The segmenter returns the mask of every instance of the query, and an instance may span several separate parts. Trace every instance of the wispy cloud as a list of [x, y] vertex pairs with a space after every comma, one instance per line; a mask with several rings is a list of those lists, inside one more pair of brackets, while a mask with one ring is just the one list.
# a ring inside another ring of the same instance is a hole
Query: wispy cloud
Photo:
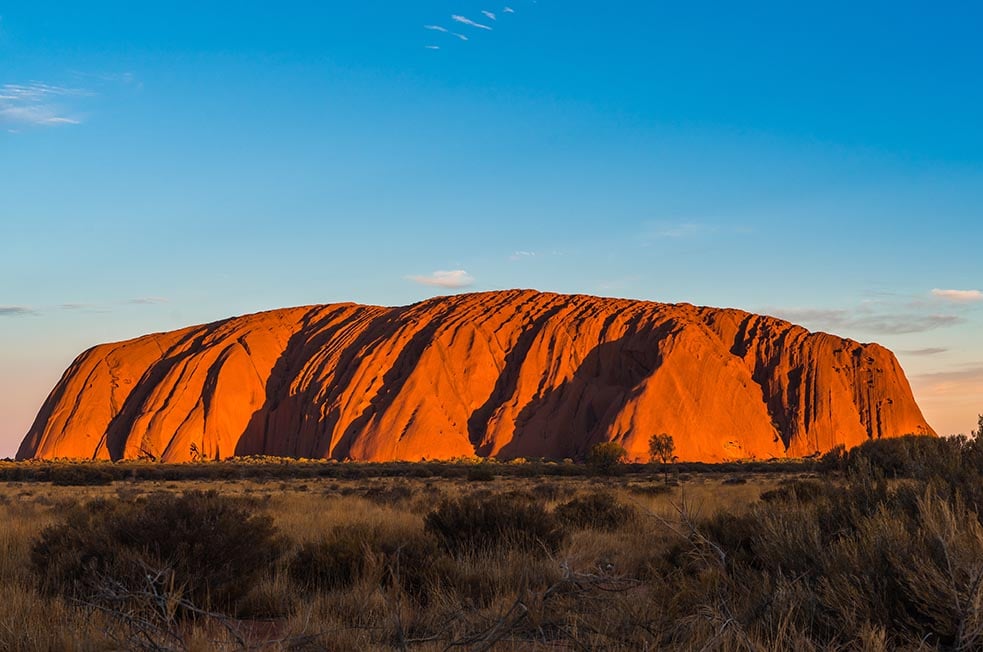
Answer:
[[913, 382], [920, 385], [925, 384], [939, 384], [961, 382], [969, 382], [978, 384], [983, 386], [983, 364], [970, 364], [965, 366], [944, 371], [920, 374], [916, 375], [912, 378]]
[[439, 50], [440, 48], [440, 46], [434, 45], [425, 45], [424, 48], [426, 49], [435, 50]]
[[779, 308], [765, 311], [792, 322], [817, 330], [837, 332], [845, 330], [854, 330], [867, 333], [895, 335], [925, 332], [962, 323], [966, 320], [961, 316], [949, 314], [921, 314], [909, 312], [897, 313], [891, 312], [873, 313], [863, 308], [853, 310], [837, 309]]
[[429, 275], [418, 275], [406, 277], [410, 280], [424, 285], [448, 288], [459, 288], [468, 287], [473, 284], [475, 279], [468, 273], [464, 270], [456, 270], [446, 271], [438, 270]]
[[643, 236], [648, 239], [678, 239], [700, 237], [712, 234], [718, 232], [718, 227], [702, 223], [692, 222], [654, 222], [647, 225]]
[[910, 356], [932, 356], [947, 352], [948, 348], [936, 347], [929, 347], [927, 348], [908, 350], [903, 350], [899, 353]]
[[490, 11], [486, 10], [482, 10], [481, 13], [489, 19], [493, 21], [497, 20], [496, 19], [496, 14]]
[[424, 29], [445, 33], [449, 32], [447, 29], [441, 26], [437, 25], [424, 25]]
[[515, 14], [515, 10], [509, 6], [505, 6], [503, 10], [503, 13]]
[[81, 120], [78, 116], [70, 114], [63, 104], [66, 98], [91, 95], [89, 91], [52, 85], [38, 82], [33, 82], [26, 84], [5, 84], [0, 87], [0, 121], [12, 124], [46, 126], [79, 124]]
[[537, 255], [534, 251], [519, 250], [514, 252], [510, 255], [509, 259], [512, 261], [516, 261], [531, 258]]
[[153, 305], [166, 303], [170, 302], [167, 298], [154, 296], [149, 296], [147, 297], [140, 297], [128, 299], [122, 302], [125, 304], [132, 305]]
[[469, 39], [467, 36], [459, 33], [453, 32], [452, 35], [464, 41], [468, 41]]
[[983, 364], [977, 362], [932, 372], [913, 375], [910, 379], [912, 387], [921, 402], [939, 403], [950, 410], [954, 408], [960, 409], [966, 413], [966, 421], [975, 425], [975, 419], [969, 416], [978, 414], [978, 397], [983, 395]]
[[949, 301], [959, 303], [967, 303], [983, 301], [983, 293], [979, 290], [939, 289], [937, 288], [930, 291], [933, 296]]
[[596, 283], [595, 287], [598, 291], [603, 292], [618, 290], [618, 291], [631, 286], [641, 280], [641, 277], [637, 275], [631, 275], [623, 277], [604, 280]]
[[459, 15], [451, 15], [451, 19], [456, 22], [473, 27], [480, 29], [487, 30], [491, 31], [493, 29], [491, 26], [476, 22], [466, 17]]
[[24, 306], [0, 305], [0, 317], [18, 317], [32, 315], [36, 314], [36, 311], [31, 308]]
[[73, 312], [86, 313], [96, 313], [103, 314], [112, 312], [112, 307], [108, 305], [103, 305], [91, 303], [65, 303], [58, 306], [60, 310]]
[[140, 84], [135, 74], [127, 71], [121, 72], [109, 72], [95, 73], [73, 70], [69, 73], [75, 78], [81, 80], [94, 80], [100, 82], [113, 83], [127, 85]]

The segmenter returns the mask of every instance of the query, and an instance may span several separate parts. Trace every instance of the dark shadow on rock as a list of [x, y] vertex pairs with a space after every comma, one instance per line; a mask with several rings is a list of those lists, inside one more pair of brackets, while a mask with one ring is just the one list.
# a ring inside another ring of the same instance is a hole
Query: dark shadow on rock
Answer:
[[[297, 331], [291, 336], [272, 369], [266, 384], [264, 405], [254, 412], [235, 449], [236, 456], [260, 454], [294, 457], [312, 457], [321, 446], [314, 440], [303, 450], [301, 438], [304, 433], [304, 424], [312, 419], [323, 420], [316, 407], [322, 402], [318, 397], [335, 389], [312, 384], [295, 394], [290, 394], [290, 386], [305, 366], [346, 328], [364, 319], [370, 322], [340, 356], [336, 371], [350, 379], [355, 357], [361, 349], [369, 344], [377, 323], [393, 319], [390, 310], [372, 317], [373, 309], [352, 304], [327, 307], [318, 307], [305, 314]], [[320, 429], [318, 440], [331, 430]]]
[[468, 430], [469, 438], [478, 455], [487, 455], [488, 445], [483, 443], [487, 433], [488, 420], [497, 408], [506, 400], [513, 395], [517, 386], [520, 370], [533, 343], [550, 318], [563, 309], [564, 305], [555, 305], [546, 311], [535, 320], [532, 325], [521, 333], [511, 351], [506, 354], [504, 366], [489, 397], [484, 404], [472, 413], [468, 420]]
[[661, 342], [678, 328], [675, 320], [669, 320], [660, 324], [640, 328], [636, 320], [623, 337], [598, 345], [587, 355], [569, 380], [547, 391], [524, 407], [516, 419], [514, 437], [498, 453], [504, 458], [542, 455], [543, 445], [551, 441], [552, 456], [583, 459], [594, 444], [604, 440], [606, 432], [628, 401], [635, 397], [642, 381], [650, 376], [662, 363]]
[[[122, 458], [135, 421], [144, 411], [144, 405], [150, 396], [173, 369], [188, 358], [199, 353], [206, 338], [231, 320], [225, 319], [192, 330], [162, 354], [161, 359], [150, 365], [128, 396], [120, 409], [107, 426], [106, 443], [111, 459], [118, 460]], [[164, 451], [145, 451], [149, 454], [158, 455]]]

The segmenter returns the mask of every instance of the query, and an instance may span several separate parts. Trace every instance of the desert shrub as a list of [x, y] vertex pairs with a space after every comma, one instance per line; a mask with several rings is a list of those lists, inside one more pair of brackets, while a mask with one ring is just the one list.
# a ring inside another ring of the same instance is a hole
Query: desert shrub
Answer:
[[[945, 485], [910, 481], [888, 484], [868, 467], [842, 486], [805, 481], [786, 484], [767, 502], [762, 501], [744, 512], [691, 520], [692, 534], [669, 548], [665, 561], [679, 572], [667, 574], [674, 599], [676, 637], [672, 642], [682, 648], [713, 635], [705, 619], [731, 622], [732, 631], [775, 643], [791, 632], [811, 646], [841, 648], [869, 638], [874, 631], [885, 632], [885, 647], [927, 646], [945, 649], [978, 649], [983, 643], [983, 531], [978, 514], [957, 495], [944, 494]], [[684, 616], [688, 613], [706, 614], [699, 622]]]
[[[849, 451], [845, 458], [848, 470], [853, 471], [863, 466], [868, 466], [889, 478], [912, 478], [925, 480], [935, 477], [959, 477], [967, 468], [967, 463], [971, 461], [973, 451], [969, 441], [962, 437], [944, 438], [927, 436], [910, 435], [902, 437], [869, 440]], [[983, 468], [977, 467], [975, 471], [980, 472]]]
[[370, 487], [364, 491], [363, 496], [368, 500], [380, 505], [391, 505], [411, 500], [415, 494], [415, 489], [405, 482], [401, 482], [388, 485], [378, 485]]
[[569, 484], [545, 481], [534, 484], [529, 487], [529, 492], [538, 499], [549, 501], [555, 501], [569, 497], [576, 493], [575, 487]]
[[823, 472], [844, 471], [846, 467], [847, 456], [846, 451], [846, 447], [842, 444], [838, 444], [830, 450], [825, 453], [819, 458], [818, 469]]
[[482, 463], [472, 465], [467, 468], [466, 479], [470, 482], [482, 482], [493, 481], [495, 478], [495, 472], [491, 464], [490, 464], [484, 462]]
[[797, 479], [790, 481], [785, 481], [780, 486], [762, 493], [760, 499], [765, 502], [795, 500], [806, 502], [814, 500], [829, 493], [829, 484], [821, 481], [804, 479]]
[[[213, 492], [190, 491], [181, 496], [161, 493], [131, 502], [100, 500], [69, 509], [63, 521], [44, 530], [31, 549], [31, 566], [43, 591], [96, 603], [108, 590], [118, 595], [135, 595], [153, 591], [172, 591], [177, 587], [183, 597], [200, 608], [231, 609], [251, 589], [270, 564], [281, 555], [283, 544], [269, 516], [253, 513], [239, 501]], [[148, 585], [148, 576], [161, 585]]]
[[672, 491], [672, 486], [660, 483], [659, 484], [653, 483], [650, 484], [634, 483], [627, 485], [626, 489], [631, 493], [638, 495], [655, 496], [667, 494]]
[[288, 568], [292, 579], [299, 585], [308, 590], [328, 590], [350, 586], [363, 574], [367, 559], [367, 542], [370, 537], [369, 528], [361, 524], [353, 524], [336, 528], [324, 539], [303, 544], [290, 560]]
[[501, 494], [484, 496], [469, 494], [455, 500], [447, 500], [425, 517], [425, 527], [447, 551], [456, 554], [478, 550], [513, 548], [528, 551], [543, 550], [553, 552], [559, 548], [567, 535], [554, 514], [546, 510], [541, 502], [520, 500]]
[[637, 517], [637, 512], [633, 507], [619, 502], [614, 495], [608, 492], [595, 492], [577, 497], [557, 507], [555, 512], [561, 523], [575, 527], [613, 530], [621, 527], [633, 521]]
[[114, 475], [108, 470], [95, 465], [58, 465], [51, 468], [49, 472], [49, 478], [52, 484], [60, 486], [90, 486], [109, 485], [114, 481]]
[[397, 531], [366, 523], [356, 523], [336, 526], [322, 539], [303, 544], [288, 562], [288, 571], [293, 581], [308, 591], [327, 591], [349, 587], [359, 581], [368, 580], [387, 586], [398, 585], [412, 595], [421, 599], [428, 591], [433, 562], [440, 554], [434, 539], [422, 532]]
[[586, 461], [589, 468], [595, 472], [604, 475], [612, 475], [616, 473], [624, 463], [627, 457], [627, 452], [621, 445], [616, 442], [602, 442], [591, 448]]

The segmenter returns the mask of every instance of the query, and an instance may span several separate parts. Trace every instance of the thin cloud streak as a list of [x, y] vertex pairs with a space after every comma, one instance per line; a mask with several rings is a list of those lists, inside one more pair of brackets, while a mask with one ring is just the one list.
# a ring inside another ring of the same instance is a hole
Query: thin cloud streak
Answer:
[[131, 305], [152, 305], [168, 303], [170, 302], [167, 298], [161, 297], [150, 296], [148, 297], [141, 297], [133, 298], [123, 301], [124, 304]]
[[915, 384], [920, 385], [936, 385], [950, 383], [966, 383], [979, 384], [983, 385], [983, 365], [971, 365], [971, 366], [938, 372], [933, 372], [915, 375], [912, 379]]
[[838, 309], [772, 309], [768, 312], [793, 323], [828, 332], [837, 332], [849, 330], [886, 335], [898, 335], [925, 332], [962, 323], [966, 320], [959, 315], [941, 314], [885, 313], [873, 314], [862, 311], [853, 311]]
[[720, 230], [717, 226], [695, 222], [654, 222], [648, 224], [643, 234], [643, 239], [650, 240], [673, 239], [683, 239], [703, 237], [715, 234]]
[[983, 301], [983, 293], [979, 290], [942, 289], [936, 288], [931, 291], [932, 296], [957, 303], [966, 303]]
[[61, 99], [71, 96], [91, 96], [91, 91], [63, 87], [37, 82], [26, 84], [5, 84], [0, 87], [0, 121], [17, 124], [23, 124], [39, 126], [66, 125], [80, 124], [81, 120], [76, 117], [70, 117], [57, 102]]
[[424, 29], [445, 33], [449, 32], [447, 29], [441, 26], [437, 25], [424, 25]]
[[904, 355], [913, 356], [932, 356], [947, 352], [948, 348], [936, 347], [930, 347], [926, 348], [910, 350], [905, 350], [898, 352]]
[[479, 23], [460, 15], [452, 15], [451, 19], [456, 22], [473, 27], [490, 31], [494, 29], [490, 26]]
[[481, 13], [488, 18], [493, 21], [497, 20], [496, 17], [495, 13], [486, 10], [482, 10]]
[[0, 317], [17, 317], [33, 315], [37, 314], [35, 310], [25, 306], [0, 305]]
[[471, 286], [474, 282], [474, 277], [464, 270], [452, 270], [448, 271], [438, 270], [427, 276], [420, 275], [408, 276], [408, 280], [424, 285], [447, 288], [462, 288]]

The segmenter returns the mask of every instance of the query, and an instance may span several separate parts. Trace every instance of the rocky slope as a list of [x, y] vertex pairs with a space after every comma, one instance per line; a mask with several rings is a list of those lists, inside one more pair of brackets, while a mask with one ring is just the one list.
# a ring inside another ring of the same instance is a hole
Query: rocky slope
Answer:
[[734, 310], [514, 290], [443, 297], [400, 308], [340, 304], [277, 310], [91, 348], [76, 359], [49, 396], [18, 451], [18, 458], [152, 458], [172, 461], [254, 454], [365, 460], [432, 459], [473, 456], [580, 458], [596, 442], [615, 439], [637, 458], [646, 460], [649, 435], [666, 431], [674, 437], [679, 459], [711, 461], [808, 455], [878, 437], [930, 432], [893, 353], [876, 344], [861, 344], [824, 333], [812, 333], [784, 321]]

